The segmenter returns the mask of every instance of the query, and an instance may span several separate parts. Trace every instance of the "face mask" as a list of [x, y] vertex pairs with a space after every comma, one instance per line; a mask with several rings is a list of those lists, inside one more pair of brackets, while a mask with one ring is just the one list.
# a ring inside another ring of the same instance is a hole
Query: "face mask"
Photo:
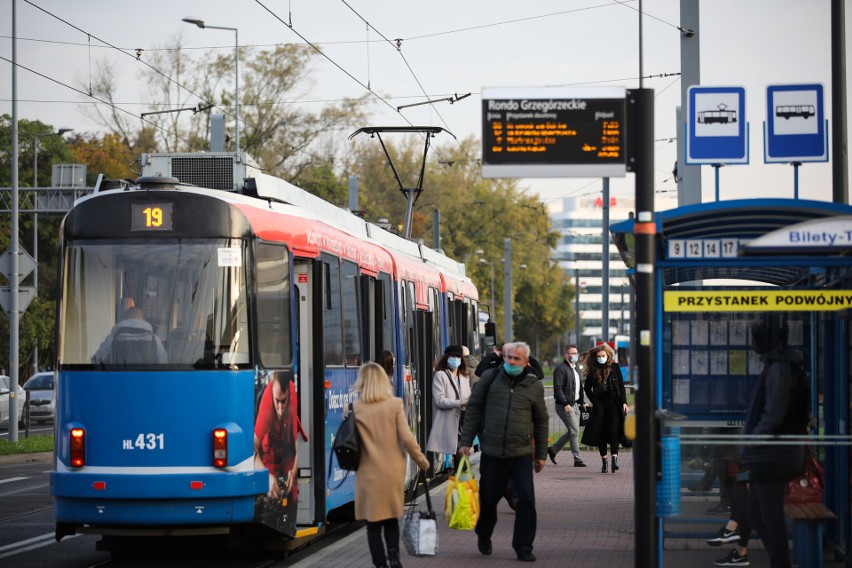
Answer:
[[605, 356], [601, 357], [597, 357], [597, 362], [602, 365], [607, 363], [607, 357]]
[[505, 372], [510, 376], [516, 376], [520, 375], [523, 370], [523, 367], [509, 364], [504, 362], [503, 367]]
[[571, 362], [576, 364], [578, 362], [579, 356], [577, 355], [570, 355], [570, 360]]
[[459, 367], [462, 360], [458, 357], [449, 357], [447, 363], [447, 364], [451, 369], [455, 369]]

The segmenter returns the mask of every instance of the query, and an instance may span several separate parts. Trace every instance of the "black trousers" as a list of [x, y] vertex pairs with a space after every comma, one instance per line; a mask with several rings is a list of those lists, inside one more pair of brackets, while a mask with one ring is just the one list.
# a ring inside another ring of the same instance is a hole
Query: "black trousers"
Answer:
[[748, 494], [748, 517], [764, 545], [770, 559], [770, 568], [790, 568], [790, 563], [788, 545], [788, 536], [785, 523], [783, 507], [786, 484], [786, 480], [768, 480], [760, 481], [750, 480]]
[[601, 434], [600, 438], [601, 442], [598, 446], [600, 457], [606, 457], [608, 445], [612, 455], [618, 455], [621, 432], [620, 433], [621, 417], [623, 410], [621, 403], [603, 402], [600, 410], [603, 414]]
[[[367, 534], [368, 544], [374, 566], [384, 566], [387, 562], [387, 558], [385, 548], [385, 543], [388, 549], [399, 549], [400, 532], [398, 519], [394, 518], [381, 521], [367, 523]], [[382, 541], [382, 531], [384, 531], [384, 544]]]
[[736, 481], [733, 487], [731, 501], [731, 519], [737, 522], [737, 531], [740, 536], [740, 540], [736, 544], [747, 549], [752, 528], [748, 518], [748, 482], [744, 481]]
[[513, 493], [517, 500], [512, 545], [516, 552], [532, 552], [536, 529], [537, 515], [535, 505], [532, 456], [527, 455], [522, 457], [505, 459], [482, 455], [480, 463], [480, 502], [481, 510], [475, 531], [480, 539], [490, 539], [497, 521], [497, 505], [503, 497], [510, 480]]

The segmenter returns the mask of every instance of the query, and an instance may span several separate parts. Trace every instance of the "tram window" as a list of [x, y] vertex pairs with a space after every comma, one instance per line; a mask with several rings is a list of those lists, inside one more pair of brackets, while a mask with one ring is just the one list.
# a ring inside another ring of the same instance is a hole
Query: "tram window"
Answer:
[[401, 288], [402, 301], [404, 344], [408, 349], [404, 352], [404, 364], [410, 366], [412, 363], [412, 358], [414, 351], [414, 287], [412, 283], [403, 280], [400, 282]]
[[343, 353], [342, 330], [340, 295], [340, 270], [338, 258], [329, 257], [323, 264], [323, 296], [324, 300], [323, 311], [324, 357], [326, 365], [343, 365]]
[[456, 334], [456, 312], [454, 306], [454, 296], [448, 292], [446, 302], [447, 330], [450, 343], [457, 343]]
[[468, 338], [468, 345], [474, 355], [478, 356], [480, 351], [479, 346], [478, 308], [477, 302], [471, 300], [468, 312], [469, 321], [468, 326], [469, 331]]
[[168, 357], [135, 362], [136, 366], [186, 368], [246, 367], [250, 365], [248, 322], [246, 305], [245, 248], [240, 240], [159, 239], [155, 240], [100, 240], [70, 241], [65, 244], [62, 291], [63, 301], [60, 313], [60, 363], [62, 367], [77, 366], [103, 368], [110, 363], [101, 358], [97, 363], [91, 359], [130, 306], [140, 308], [158, 341], [164, 344]]
[[381, 346], [377, 346], [377, 352], [385, 349], [394, 352], [394, 337], [393, 304], [390, 274], [380, 273], [377, 278], [376, 285], [377, 298], [377, 305], [383, 306], [381, 314], [380, 324], [382, 337]]
[[429, 311], [433, 314], [432, 321], [432, 333], [433, 361], [437, 361], [441, 358], [443, 351], [442, 346], [441, 328], [442, 330], [441, 322], [442, 316], [440, 308], [440, 297], [437, 289], [433, 287], [429, 287]]
[[358, 308], [360, 304], [358, 297], [359, 268], [354, 263], [343, 261], [343, 283], [342, 287], [343, 307], [343, 341], [346, 366], [359, 366], [361, 362], [361, 346], [358, 316]]
[[256, 250], [257, 278], [257, 317], [258, 343], [261, 361], [265, 367], [279, 367], [290, 364], [291, 359], [290, 322], [290, 290], [288, 252], [284, 246], [264, 243], [258, 243]]

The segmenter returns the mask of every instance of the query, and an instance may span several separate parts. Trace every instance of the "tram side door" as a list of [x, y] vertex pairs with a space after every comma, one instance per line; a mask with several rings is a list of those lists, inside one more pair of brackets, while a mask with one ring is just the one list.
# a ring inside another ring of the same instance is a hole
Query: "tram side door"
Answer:
[[431, 426], [433, 361], [431, 360], [434, 351], [433, 340], [433, 333], [434, 319], [432, 313], [416, 309], [415, 313], [416, 337], [416, 346], [414, 356], [414, 360], [420, 375], [421, 403], [419, 409], [420, 414], [419, 419], [421, 426], [418, 431], [421, 448], [425, 448]]
[[324, 505], [317, 500], [323, 498], [322, 463], [311, 451], [323, 447], [321, 432], [316, 428], [315, 409], [315, 396], [323, 396], [323, 392], [316, 393], [314, 360], [315, 356], [313, 349], [314, 343], [311, 339], [315, 333], [313, 299], [316, 293], [314, 283], [320, 280], [316, 277], [315, 262], [296, 260], [294, 266], [294, 291], [297, 296], [297, 322], [298, 386], [300, 419], [309, 441], [305, 442], [302, 437], [298, 437], [299, 503], [297, 517], [297, 525], [313, 525], [318, 519], [318, 511], [324, 510]]

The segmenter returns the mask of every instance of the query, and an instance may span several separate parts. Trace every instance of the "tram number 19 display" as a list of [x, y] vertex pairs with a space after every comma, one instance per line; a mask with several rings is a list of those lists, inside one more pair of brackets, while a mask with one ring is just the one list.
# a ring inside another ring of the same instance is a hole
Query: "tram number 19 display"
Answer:
[[169, 231], [173, 229], [173, 211], [171, 203], [145, 203], [141, 204], [131, 204], [132, 216], [131, 231]]

